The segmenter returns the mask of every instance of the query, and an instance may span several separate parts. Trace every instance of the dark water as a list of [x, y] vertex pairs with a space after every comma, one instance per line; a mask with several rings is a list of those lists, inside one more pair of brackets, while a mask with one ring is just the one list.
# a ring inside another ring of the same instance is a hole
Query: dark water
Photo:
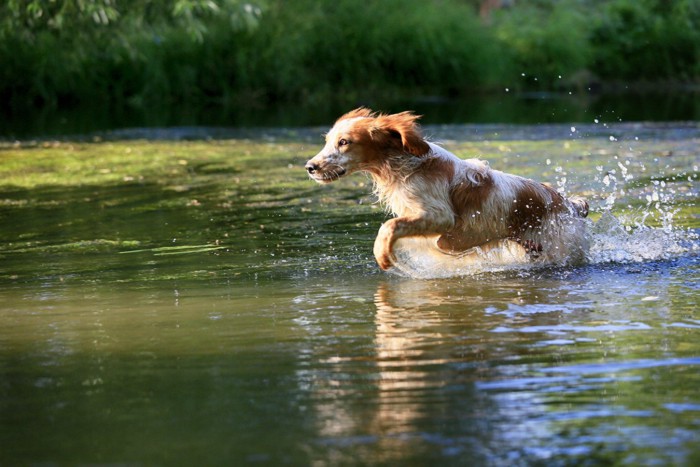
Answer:
[[500, 276], [438, 282], [402, 280], [361, 270], [296, 271], [287, 278], [274, 280], [249, 277], [151, 283], [49, 284], [3, 288], [1, 431], [3, 463], [120, 464], [352, 463], [365, 464], [420, 463], [503, 465], [605, 463], [693, 465], [699, 458], [700, 416], [697, 296], [700, 269], [697, 258], [629, 267], [585, 268], [575, 271], [549, 271], [525, 277]]
[[388, 112], [395, 112], [411, 109], [422, 115], [424, 124], [520, 124], [591, 123], [596, 119], [607, 123], [700, 121], [700, 93], [696, 90], [675, 90], [638, 93], [624, 90], [617, 93], [526, 93], [504, 90], [498, 93], [446, 99], [428, 97], [401, 101], [371, 98], [348, 101], [341, 99], [321, 103], [297, 102], [289, 104], [276, 103], [249, 107], [226, 107], [214, 105], [184, 108], [180, 106], [137, 107], [115, 104], [86, 105], [69, 108], [35, 108], [25, 107], [0, 109], [0, 140], [91, 134], [123, 128], [158, 128], [192, 126], [203, 127], [296, 127], [325, 126], [350, 109], [361, 105]]
[[[514, 161], [525, 174], [560, 182], [566, 171], [568, 190], [587, 193], [597, 214], [594, 249], [589, 265], [567, 269], [516, 270], [434, 280], [416, 280], [377, 271], [370, 248], [384, 214], [368, 203], [366, 180], [359, 178], [322, 188], [307, 181], [300, 164], [315, 148], [307, 142], [230, 140], [222, 144], [231, 152], [231, 164], [193, 170], [188, 186], [132, 181], [93, 185], [0, 186], [0, 231], [0, 465], [344, 465], [697, 465], [700, 461], [700, 257], [694, 233], [698, 217], [698, 129], [655, 126], [639, 141], [624, 137], [633, 127], [612, 128], [624, 146], [602, 134], [583, 141], [548, 139], [537, 143], [516, 141], [517, 128], [487, 129], [500, 135], [502, 142], [469, 143], [469, 151], [488, 152], [493, 144], [492, 166]], [[460, 128], [428, 128], [460, 148]], [[566, 160], [566, 143], [580, 145], [587, 158]], [[220, 146], [198, 143], [187, 146], [187, 153], [207, 154]], [[635, 223], [645, 212], [660, 225], [646, 229]], [[261, 156], [245, 160], [237, 148], [247, 144]], [[673, 149], [673, 156], [663, 155], [658, 148]]]

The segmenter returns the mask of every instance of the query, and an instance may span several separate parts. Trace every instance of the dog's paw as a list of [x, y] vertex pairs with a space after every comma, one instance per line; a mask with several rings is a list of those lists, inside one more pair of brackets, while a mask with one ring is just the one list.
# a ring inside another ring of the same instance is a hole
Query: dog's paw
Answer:
[[395, 257], [392, 252], [392, 246], [393, 242], [390, 228], [385, 228], [386, 224], [380, 228], [380, 230], [376, 239], [375, 239], [373, 252], [376, 260], [379, 266], [382, 270], [387, 270], [394, 266]]
[[387, 247], [382, 243], [375, 241], [374, 254], [376, 260], [380, 268], [385, 271], [392, 268], [394, 264], [395, 258], [390, 248]]
[[537, 255], [543, 251], [543, 247], [541, 243], [538, 243], [532, 240], [520, 240], [519, 243], [526, 251], [532, 255]]
[[589, 206], [587, 200], [581, 197], [575, 196], [569, 199], [570, 203], [571, 203], [575, 210], [577, 215], [583, 218], [587, 217], [589, 212]]
[[395, 259], [393, 254], [389, 253], [387, 254], [383, 254], [379, 256], [375, 255], [376, 260], [379, 266], [382, 270], [386, 271], [392, 268], [394, 264]]

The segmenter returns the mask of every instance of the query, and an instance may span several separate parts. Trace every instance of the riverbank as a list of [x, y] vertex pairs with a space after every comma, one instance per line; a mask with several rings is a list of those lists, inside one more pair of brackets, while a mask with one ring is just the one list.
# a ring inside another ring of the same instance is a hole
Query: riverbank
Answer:
[[43, 108], [0, 109], [0, 141], [11, 142], [15, 140], [81, 138], [117, 131], [138, 129], [159, 131], [164, 128], [221, 128], [224, 132], [232, 129], [279, 128], [294, 129], [308, 127], [327, 128], [338, 116], [359, 105], [365, 105], [376, 110], [391, 112], [412, 110], [423, 116], [421, 122], [426, 125], [465, 124], [515, 124], [526, 125], [549, 124], [591, 124], [597, 121], [603, 123], [658, 122], [687, 122], [700, 121], [700, 92], [678, 91], [674, 92], [642, 93], [625, 90], [615, 93], [592, 93], [576, 94], [544, 92], [511, 92], [504, 89], [500, 92], [446, 98], [435, 96], [398, 100], [382, 98], [359, 100], [341, 98], [320, 103], [280, 103], [266, 106], [180, 105], [165, 105], [145, 108], [127, 105], [81, 105], [67, 108], [47, 106]]
[[513, 2], [510, 7], [492, 11], [487, 21], [477, 15], [477, 2], [446, 0], [438, 2], [386, 0], [365, 2], [360, 9], [353, 0], [284, 2], [276, 0], [254, 2], [178, 0], [174, 2], [132, 0], [128, 2], [66, 2], [61, 6], [34, 1], [20, 7], [14, 2], [0, 8], [0, 99], [16, 112], [29, 108], [71, 108], [88, 105], [149, 110], [169, 106], [210, 106], [249, 109], [288, 105], [319, 107], [329, 100], [366, 101], [395, 101], [418, 95], [452, 98], [504, 92], [549, 92], [580, 94], [604, 90], [614, 83], [616, 87], [696, 87], [700, 81], [700, 5], [690, 0], [678, 0], [669, 5], [659, 0], [594, 2], [566, 1]]

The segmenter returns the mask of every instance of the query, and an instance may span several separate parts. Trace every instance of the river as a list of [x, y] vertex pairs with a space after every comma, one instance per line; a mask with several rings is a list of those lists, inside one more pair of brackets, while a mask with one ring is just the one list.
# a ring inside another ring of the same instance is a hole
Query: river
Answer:
[[606, 123], [591, 121], [579, 124], [519, 125], [427, 124], [424, 131], [462, 157], [485, 157], [493, 167], [548, 182], [566, 192], [590, 198], [592, 243], [587, 263], [577, 267], [506, 269], [417, 279], [377, 270], [371, 244], [385, 214], [371, 199], [369, 181], [359, 175], [322, 187], [308, 180], [302, 164], [321, 147], [322, 127], [236, 130], [194, 127], [101, 132], [86, 138], [7, 142], [0, 149], [0, 465], [281, 465], [579, 465], [693, 465], [700, 462], [700, 286], [699, 199], [700, 127], [694, 123]]

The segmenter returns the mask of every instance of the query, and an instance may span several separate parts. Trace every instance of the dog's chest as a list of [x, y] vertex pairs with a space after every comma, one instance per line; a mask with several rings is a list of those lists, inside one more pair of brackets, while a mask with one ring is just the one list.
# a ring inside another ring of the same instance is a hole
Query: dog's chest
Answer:
[[396, 192], [397, 191], [391, 193], [387, 203], [394, 215], [399, 217], [410, 216], [424, 210], [421, 204], [412, 199], [407, 198], [404, 193]]
[[383, 198], [384, 202], [395, 216], [400, 217], [407, 217], [424, 216], [429, 213], [431, 217], [442, 217], [443, 213], [450, 210], [447, 194], [445, 187], [434, 184], [425, 184], [418, 182], [414, 179], [412, 184], [401, 184], [385, 192]]

